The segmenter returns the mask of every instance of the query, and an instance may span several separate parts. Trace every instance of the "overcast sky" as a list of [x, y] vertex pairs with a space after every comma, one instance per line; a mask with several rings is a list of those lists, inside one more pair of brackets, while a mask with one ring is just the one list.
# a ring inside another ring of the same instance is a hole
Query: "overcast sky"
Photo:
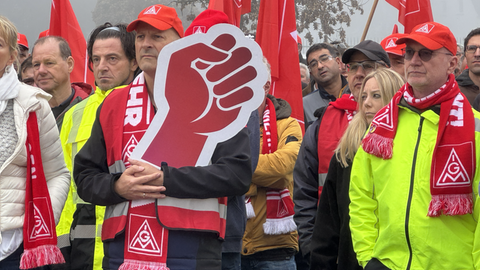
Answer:
[[[16, 26], [19, 32], [26, 35], [30, 46], [31, 47], [38, 37], [39, 33], [49, 28], [51, 0], [0, 0], [0, 14], [10, 19]], [[92, 17], [92, 12], [95, 7], [97, 0], [69, 0], [75, 12], [83, 33], [86, 38], [95, 27]]]
[[[50, 16], [51, 0], [0, 0], [0, 14], [9, 18], [17, 27], [19, 31], [27, 36], [30, 46], [34, 43], [41, 31], [48, 29]], [[480, 27], [480, 0], [431, 0], [433, 15], [435, 21], [444, 24], [450, 28], [457, 38], [457, 42], [463, 42], [464, 38], [472, 28]], [[398, 11], [383, 0], [380, 0], [367, 35], [367, 39], [379, 41], [391, 33], [395, 23], [398, 24], [400, 32], [403, 32], [403, 27], [398, 22]], [[92, 19], [92, 12], [95, 7], [97, 0], [70, 0], [70, 1], [86, 38], [93, 29], [95, 25]], [[360, 3], [364, 3], [364, 9], [365, 11], [363, 15], [356, 14], [352, 16], [352, 20], [351, 27], [346, 29], [347, 37], [347, 43], [352, 46], [359, 42], [374, 0], [359, 0]], [[302, 38], [304, 33], [299, 33]], [[188, 26], [185, 22], [183, 26]]]

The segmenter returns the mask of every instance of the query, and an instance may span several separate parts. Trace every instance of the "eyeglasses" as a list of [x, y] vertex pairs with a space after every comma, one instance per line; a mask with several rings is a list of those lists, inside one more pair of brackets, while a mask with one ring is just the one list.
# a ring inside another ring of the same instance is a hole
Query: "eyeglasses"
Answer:
[[347, 71], [350, 73], [356, 73], [359, 67], [361, 66], [365, 72], [366, 73], [368, 73], [378, 68], [378, 65], [382, 66], [386, 66], [382, 63], [377, 61], [369, 60], [365, 60], [367, 61], [362, 61], [349, 63], [345, 66], [347, 66]]
[[323, 55], [318, 58], [318, 62], [316, 59], [314, 59], [308, 64], [309, 69], [313, 69], [313, 68], [317, 67], [319, 62], [322, 64], [324, 64], [333, 59], [334, 58], [330, 55]]
[[480, 46], [474, 45], [468, 45], [466, 48], [466, 52], [472, 54], [476, 52], [477, 50], [478, 48], [479, 50]]
[[451, 53], [447, 53], [429, 50], [427, 49], [420, 49], [419, 51], [416, 51], [410, 48], [406, 48], [401, 50], [403, 51], [405, 60], [411, 60], [416, 52], [418, 52], [418, 54], [420, 58], [423, 62], [428, 62], [432, 57], [434, 53], [440, 53], [448, 55], [452, 55]]

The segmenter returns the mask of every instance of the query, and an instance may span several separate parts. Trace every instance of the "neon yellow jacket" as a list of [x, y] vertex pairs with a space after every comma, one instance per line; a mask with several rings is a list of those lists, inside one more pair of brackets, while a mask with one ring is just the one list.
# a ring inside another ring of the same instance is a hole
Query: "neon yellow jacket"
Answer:
[[[120, 86], [107, 91], [102, 91], [97, 87], [95, 93], [70, 109], [65, 113], [62, 125], [60, 136], [64, 153], [65, 163], [72, 175], [69, 193], [59, 222], [56, 228], [58, 240], [58, 246], [61, 248], [69, 247], [71, 243], [71, 239], [80, 238], [95, 238], [95, 247], [90, 249], [95, 251], [91, 256], [84, 258], [77, 252], [70, 257], [75, 256], [75, 261], [84, 261], [84, 265], [89, 266], [93, 265], [93, 269], [102, 269], [103, 249], [103, 245], [101, 239], [101, 230], [103, 222], [105, 210], [105, 206], [95, 206], [95, 216], [96, 224], [88, 225], [83, 224], [81, 225], [77, 224], [72, 232], [71, 231], [74, 214], [77, 208], [77, 204], [88, 204], [81, 199], [77, 194], [75, 183], [73, 180], [73, 164], [75, 156], [80, 150], [89, 138], [91, 133], [91, 129], [96, 118], [97, 109], [109, 93], [114, 89], [126, 87]], [[92, 226], [95, 226], [95, 230], [92, 230]]]
[[368, 154], [360, 147], [354, 159], [350, 185], [350, 224], [354, 249], [360, 264], [364, 267], [374, 257], [390, 269], [477, 269], [480, 264], [479, 243], [480, 239], [476, 232], [480, 207], [478, 197], [478, 189], [480, 174], [480, 114], [473, 109], [475, 119], [476, 161], [477, 167], [473, 181], [474, 214], [455, 216], [428, 217], [427, 212], [431, 200], [430, 185], [430, 174], [432, 157], [437, 135], [439, 115], [430, 109], [420, 114], [400, 104], [397, 132], [393, 144], [393, 154], [391, 159], [387, 160]]

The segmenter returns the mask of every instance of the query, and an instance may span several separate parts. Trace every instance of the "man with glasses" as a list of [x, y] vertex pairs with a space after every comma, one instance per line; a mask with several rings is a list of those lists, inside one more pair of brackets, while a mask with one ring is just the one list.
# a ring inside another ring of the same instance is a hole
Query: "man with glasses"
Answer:
[[465, 96], [461, 93], [453, 73], [457, 65], [455, 37], [448, 27], [435, 22], [428, 22], [416, 26], [408, 36], [398, 39], [396, 44], [406, 44], [404, 57], [407, 83], [396, 93], [391, 102], [377, 113], [354, 158], [350, 184], [350, 225], [354, 249], [360, 264], [366, 270], [381, 269], [480, 269], [480, 246], [478, 242], [480, 230], [477, 226], [479, 213], [478, 185], [480, 176], [476, 167], [480, 160], [480, 114], [472, 109]]
[[358, 96], [363, 80], [369, 73], [378, 68], [389, 67], [390, 65], [390, 61], [387, 54], [380, 44], [370, 40], [366, 40], [345, 51], [342, 57], [342, 61], [346, 64], [348, 76], [347, 78], [350, 91], [357, 101]]
[[468, 68], [463, 71], [456, 79], [459, 85], [461, 92], [465, 95], [472, 106], [477, 110], [479, 110], [480, 98], [476, 98], [480, 92], [480, 28], [476, 28], [469, 33], [465, 39], [464, 44], [464, 56], [466, 60]]
[[319, 43], [310, 47], [307, 52], [307, 63], [310, 73], [312, 79], [308, 85], [302, 90], [304, 111], [305, 115], [305, 122], [307, 125], [315, 120], [314, 112], [319, 108], [327, 106], [329, 102], [334, 101], [341, 96], [347, 85], [347, 81], [341, 74], [341, 63], [338, 51], [331, 45], [324, 43]]
[[[366, 75], [378, 68], [384, 68], [390, 64], [387, 54], [378, 43], [367, 40], [345, 51], [342, 57], [347, 66], [349, 87], [352, 94], [346, 94], [317, 111], [319, 117], [306, 131], [297, 159], [294, 170], [294, 191], [293, 195], [295, 211], [294, 219], [298, 227], [300, 249], [304, 257], [309, 261], [310, 249], [310, 243], [313, 231], [318, 202], [328, 170], [329, 164], [337, 144], [357, 109], [357, 101], [362, 82]], [[316, 63], [315, 59], [308, 63]], [[318, 60], [328, 58], [324, 56]]]

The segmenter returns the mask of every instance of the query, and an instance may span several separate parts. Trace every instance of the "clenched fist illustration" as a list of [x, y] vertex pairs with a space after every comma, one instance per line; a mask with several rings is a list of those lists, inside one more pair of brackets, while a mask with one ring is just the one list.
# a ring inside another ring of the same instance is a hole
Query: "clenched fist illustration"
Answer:
[[254, 41], [247, 39], [237, 27], [226, 24], [214, 25], [206, 34], [197, 34], [186, 37], [172, 43], [163, 48], [158, 58], [154, 94], [157, 112], [150, 126], [132, 154], [133, 158], [144, 160], [158, 166], [165, 161], [172, 167], [208, 165], [216, 145], [220, 142], [230, 139], [245, 126], [252, 111], [257, 109], [264, 99], [263, 86], [267, 80], [267, 71], [262, 61], [262, 53], [260, 48]]

